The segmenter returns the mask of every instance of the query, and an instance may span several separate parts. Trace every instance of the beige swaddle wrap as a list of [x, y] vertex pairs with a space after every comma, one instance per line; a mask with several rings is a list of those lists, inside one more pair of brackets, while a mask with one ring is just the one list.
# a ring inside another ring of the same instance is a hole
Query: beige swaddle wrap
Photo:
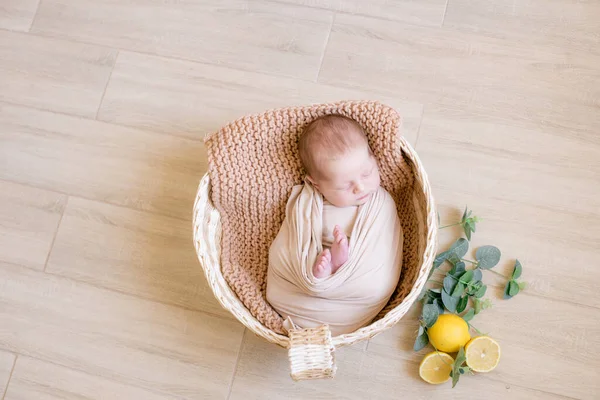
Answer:
[[286, 207], [286, 216], [281, 228], [270, 248], [266, 298], [284, 319], [289, 317], [296, 326], [307, 328], [328, 324], [334, 336], [352, 332], [368, 324], [386, 304], [397, 285], [401, 270], [403, 237], [395, 203], [389, 194], [381, 187], [373, 194], [367, 202], [359, 207], [349, 241], [349, 259], [334, 275], [321, 279], [315, 278], [311, 270], [317, 257], [323, 249], [323, 197], [309, 184], [294, 186]]

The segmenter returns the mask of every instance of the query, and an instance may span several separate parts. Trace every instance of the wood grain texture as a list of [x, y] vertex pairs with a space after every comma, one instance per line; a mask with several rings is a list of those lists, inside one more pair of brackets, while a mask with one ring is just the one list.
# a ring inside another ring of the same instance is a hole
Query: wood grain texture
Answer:
[[19, 182], [105, 202], [142, 210], [146, 210], [191, 221], [192, 206], [199, 180], [206, 169], [206, 155], [203, 143], [173, 136], [120, 127], [115, 125], [0, 103], [0, 162], [7, 167], [0, 169], [0, 178]]
[[[39, 270], [43, 269], [52, 245], [66, 202], [66, 196], [35, 188], [28, 187], [0, 180], [0, 261], [22, 264]], [[0, 170], [4, 170], [6, 165], [2, 159]]]
[[557, 46], [569, 51], [591, 52], [600, 55], [598, 25], [600, 17], [600, 5], [597, 1], [561, 0], [535, 0], [508, 2], [500, 0], [483, 1], [471, 0], [449, 0], [448, 9], [444, 21], [444, 26], [461, 30], [519, 41], [527, 41], [531, 43]]
[[[600, 278], [600, 272], [593, 268], [600, 236], [600, 220], [596, 212], [600, 206], [600, 165], [596, 160], [600, 150], [600, 143], [596, 136], [575, 131], [566, 131], [561, 135], [548, 132], [542, 127], [533, 129], [516, 124], [466, 112], [431, 107], [427, 110], [422, 122], [419, 146], [421, 158], [430, 175], [438, 204], [443, 207], [456, 209], [459, 204], [466, 204], [484, 219], [474, 239], [473, 246], [496, 244], [504, 253], [503, 262], [498, 268], [507, 273], [517, 257], [531, 275], [531, 290], [540, 295], [600, 308], [595, 282]], [[446, 222], [459, 219], [455, 212]], [[452, 237], [456, 238], [461, 233], [454, 231]], [[440, 241], [441, 246], [450, 244]]]
[[220, 67], [127, 52], [121, 52], [99, 113], [100, 120], [194, 138], [200, 138], [219, 129], [225, 121], [230, 121], [250, 113], [258, 113], [270, 108], [353, 99], [372, 99], [381, 101], [394, 107], [400, 112], [404, 120], [403, 133], [412, 144], [416, 142], [422, 107], [419, 103], [399, 100], [393, 96], [385, 96], [373, 91], [342, 88]]
[[413, 399], [463, 399], [471, 393], [485, 393], [486, 398], [539, 399], [560, 399], [561, 397], [544, 392], [524, 388], [490, 379], [483, 375], [473, 379], [464, 378], [464, 383], [452, 390], [451, 385], [429, 385], [418, 378], [418, 363], [371, 352], [365, 352], [348, 348], [339, 349], [336, 353], [338, 372], [334, 380], [306, 381], [295, 384], [290, 383], [287, 354], [285, 350], [277, 349], [255, 336], [246, 334], [230, 399], [237, 400], [263, 399], [266, 393], [271, 393], [286, 399], [363, 399], [367, 398], [388, 399], [406, 398]]
[[14, 354], [2, 351], [0, 351], [0, 395], [3, 399], [12, 373], [16, 358]]
[[0, 29], [4, 29], [16, 31], [21, 31], [25, 32], [28, 31], [33, 21], [35, 13], [39, 4], [39, 0], [3, 0], [0, 6]]
[[358, 14], [374, 17], [422, 25], [440, 26], [443, 22], [447, 1], [445, 0], [424, 0], [420, 1], [404, 0], [376, 0], [372, 1], [350, 0], [275, 0], [278, 2], [301, 5], [345, 13]]
[[163, 395], [129, 385], [127, 385], [103, 378], [28, 357], [20, 356], [16, 364], [14, 372], [11, 378], [10, 389], [5, 396], [5, 400], [28, 400], [32, 399], [41, 400], [88, 399], [115, 399], [119, 398], [128, 399], [163, 400], [176, 398], [171, 395]]
[[50, 110], [89, 117], [94, 117], [96, 113], [118, 51], [95, 46], [5, 31], [0, 31], [0, 100]]
[[319, 78], [319, 82], [356, 87], [366, 87], [391, 93], [429, 105], [440, 105], [461, 110], [467, 109], [536, 126], [542, 125], [561, 129], [582, 129], [583, 124], [588, 130], [600, 122], [597, 110], [600, 99], [600, 72], [597, 67], [599, 58], [584, 52], [572, 52], [565, 48], [555, 46], [551, 41], [536, 45], [526, 41], [508, 40], [443, 28], [432, 28], [411, 26], [359, 16], [339, 15], [335, 20]]
[[0, 326], [9, 326], [11, 330], [0, 330], [0, 348], [126, 384], [144, 388], [176, 397], [197, 398], [225, 398], [232, 375], [243, 331], [242, 327], [236, 322], [149, 301], [13, 265], [2, 263], [0, 267]]
[[76, 198], [70, 198], [48, 264], [46, 271], [82, 281], [166, 303], [225, 316], [231, 318], [230, 314], [219, 305], [207, 284], [193, 247], [189, 230], [190, 222]]
[[215, 64], [225, 65], [250, 70], [257, 70], [312, 80], [316, 77], [334, 14], [308, 8], [285, 5], [274, 5], [266, 1], [232, 0], [186, 1], [138, 0], [125, 2], [115, 2], [111, 0], [48, 0], [41, 3], [32, 31], [41, 34], [106, 45], [117, 48], [138, 51]]

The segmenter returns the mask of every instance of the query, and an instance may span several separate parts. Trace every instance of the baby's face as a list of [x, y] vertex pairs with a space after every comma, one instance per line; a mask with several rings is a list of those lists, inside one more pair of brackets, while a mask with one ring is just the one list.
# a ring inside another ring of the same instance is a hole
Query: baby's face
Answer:
[[369, 152], [367, 146], [361, 146], [349, 151], [341, 157], [327, 160], [322, 163], [321, 170], [322, 179], [311, 179], [314, 185], [329, 202], [335, 206], [342, 207], [357, 206], [366, 203], [372, 194], [379, 188], [380, 182], [380, 177], [377, 164], [374, 158]]

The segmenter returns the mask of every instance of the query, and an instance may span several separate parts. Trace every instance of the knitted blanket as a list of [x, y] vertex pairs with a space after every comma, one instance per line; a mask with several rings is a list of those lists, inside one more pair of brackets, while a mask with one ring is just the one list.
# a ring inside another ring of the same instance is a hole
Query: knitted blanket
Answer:
[[[414, 275], [418, 265], [418, 230], [414, 214], [412, 187], [414, 180], [412, 170], [399, 147], [400, 117], [394, 109], [376, 102], [366, 101], [346, 101], [335, 103], [272, 110], [258, 115], [248, 116], [231, 123], [205, 139], [209, 164], [208, 172], [211, 180], [211, 199], [216, 209], [220, 212], [222, 225], [221, 266], [224, 278], [241, 301], [260, 322], [273, 331], [284, 334], [283, 319], [268, 303], [265, 296], [269, 248], [283, 222], [286, 204], [293, 187], [302, 183], [304, 175], [297, 149], [298, 138], [305, 126], [317, 117], [329, 114], [339, 114], [355, 119], [364, 129], [379, 166], [382, 187], [388, 191], [396, 203], [404, 233], [404, 270]], [[382, 314], [399, 303], [410, 289], [412, 281], [403, 286], [401, 277], [399, 285]]]

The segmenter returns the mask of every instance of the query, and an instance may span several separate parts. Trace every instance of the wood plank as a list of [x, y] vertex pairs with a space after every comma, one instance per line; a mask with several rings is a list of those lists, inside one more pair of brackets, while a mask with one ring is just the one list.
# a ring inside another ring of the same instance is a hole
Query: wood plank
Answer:
[[424, 0], [420, 1], [402, 0], [374, 0], [366, 2], [359, 0], [275, 0], [278, 2], [308, 6], [340, 12], [363, 15], [421, 25], [432, 26], [441, 26], [443, 20], [447, 2], [446, 0]]
[[111, 380], [174, 396], [189, 398], [224, 398], [227, 394], [243, 333], [243, 326], [233, 321], [133, 297], [55, 276], [8, 264], [0, 264], [0, 326], [11, 328], [0, 330], [0, 348]]
[[[596, 211], [600, 208], [600, 165], [596, 162], [600, 149], [598, 137], [571, 131], [560, 135], [547, 132], [544, 126], [534, 129], [516, 124], [466, 112], [430, 107], [423, 118], [419, 152], [432, 184], [437, 203], [444, 210], [454, 209], [453, 215], [447, 217], [442, 213], [444, 224], [459, 220], [465, 203], [484, 219], [473, 238], [473, 247], [488, 244], [497, 245], [504, 253], [503, 259], [497, 269], [506, 274], [510, 273], [516, 257], [525, 266], [525, 280], [530, 280], [532, 291], [539, 295], [600, 308], [600, 300], [595, 283], [600, 277], [600, 271], [594, 268], [600, 236], [600, 219]], [[440, 239], [441, 249], [457, 238], [461, 232], [453, 231]]]
[[252, 335], [246, 334], [230, 398], [232, 400], [243, 400], [273, 398], [298, 399], [364, 399], [368, 398], [387, 399], [407, 398], [448, 399], [463, 399], [474, 393], [479, 393], [486, 398], [537, 399], [559, 399], [559, 396], [543, 392], [506, 384], [483, 375], [475, 377], [467, 377], [453, 390], [450, 383], [442, 385], [430, 385], [421, 380], [418, 375], [418, 363], [408, 361], [371, 352], [358, 351], [353, 348], [343, 348], [336, 351], [337, 373], [335, 380], [305, 381], [293, 385], [289, 373], [289, 364], [286, 351]]
[[[41, 270], [44, 268], [54, 238], [66, 203], [66, 196], [34, 188], [27, 187], [9, 182], [0, 181], [0, 260], [7, 262], [18, 263]], [[6, 165], [3, 158], [0, 170], [4, 170]]]
[[373, 91], [342, 88], [255, 73], [244, 72], [231, 69], [121, 51], [99, 113], [99, 119], [111, 122], [200, 139], [206, 133], [216, 131], [223, 125], [246, 114], [256, 113], [273, 108], [352, 99], [365, 99], [378, 100], [397, 108], [404, 118], [403, 133], [411, 143], [415, 144], [423, 106], [414, 102], [402, 101], [393, 96], [385, 96]]
[[55, 111], [90, 117], [95, 116], [116, 57], [117, 51], [90, 45], [77, 43], [0, 30], [0, 100]]
[[161, 0], [137, 0], [124, 3], [110, 0], [48, 0], [41, 3], [32, 31], [40, 34], [105, 45], [112, 47], [246, 69], [312, 80], [316, 78], [333, 17], [332, 13], [307, 8], [273, 4], [266, 1], [218, 0], [165, 2]]
[[483, 1], [471, 0], [450, 0], [444, 22], [445, 27], [519, 41], [526, 41], [535, 45], [541, 43], [545, 44], [550, 43], [567, 48], [571, 51], [591, 52], [596, 54], [600, 54], [598, 30], [598, 21], [600, 17], [600, 4], [596, 1], [564, 0], [533, 0], [513, 2], [507, 2], [500, 0]]
[[571, 53], [568, 48], [556, 47], [550, 40], [545, 46], [532, 44], [522, 41], [506, 40], [443, 28], [428, 28], [357, 16], [339, 15], [335, 20], [318, 82], [379, 90], [428, 105], [440, 105], [462, 110], [466, 109], [534, 125], [541, 124], [561, 132], [567, 129], [579, 130], [584, 123], [587, 129], [600, 123], [600, 115], [597, 111], [597, 105], [600, 100], [600, 71], [597, 67], [600, 58], [588, 53]]
[[199, 180], [206, 170], [206, 155], [203, 143], [162, 134], [121, 127], [110, 124], [4, 104], [0, 104], [0, 158], [5, 168], [0, 168], [0, 178], [58, 191], [65, 193], [184, 219], [190, 222], [194, 198]]
[[162, 395], [143, 389], [123, 384], [98, 376], [91, 375], [78, 371], [28, 357], [20, 356], [17, 362], [11, 380], [10, 387], [4, 400], [27, 400], [31, 399], [42, 400], [85, 399], [115, 399], [119, 398], [126, 399], [163, 400], [175, 398], [171, 395]]
[[[536, 390], [574, 398], [595, 398], [600, 392], [600, 383], [597, 379], [597, 372], [600, 367], [600, 363], [590, 349], [600, 345], [600, 326], [597, 322], [600, 317], [600, 309], [571, 304], [561, 301], [524, 294], [520, 294], [510, 300], [502, 300], [502, 289], [488, 289], [487, 297], [493, 301], [494, 308], [482, 311], [471, 323], [478, 329], [496, 339], [502, 347], [502, 356], [499, 366], [491, 373], [473, 377], [467, 376], [462, 378], [467, 387], [484, 376], [512, 387], [525, 387]], [[372, 339], [367, 352], [401, 360], [420, 361], [425, 354], [433, 350], [430, 346], [416, 354], [412, 349], [418, 324], [417, 317], [420, 310], [414, 309], [394, 328]]]
[[39, 0], [3, 0], [2, 5], [0, 5], [0, 29], [5, 29], [24, 32], [28, 31], [32, 23], [38, 6]]
[[189, 222], [76, 198], [70, 198], [50, 257], [46, 271], [92, 284], [191, 309], [218, 314], [231, 318], [231, 314], [219, 305], [207, 283], [191, 242], [191, 228]]
[[15, 355], [4, 351], [0, 351], [0, 395], [3, 399], [12, 373], [15, 361]]

